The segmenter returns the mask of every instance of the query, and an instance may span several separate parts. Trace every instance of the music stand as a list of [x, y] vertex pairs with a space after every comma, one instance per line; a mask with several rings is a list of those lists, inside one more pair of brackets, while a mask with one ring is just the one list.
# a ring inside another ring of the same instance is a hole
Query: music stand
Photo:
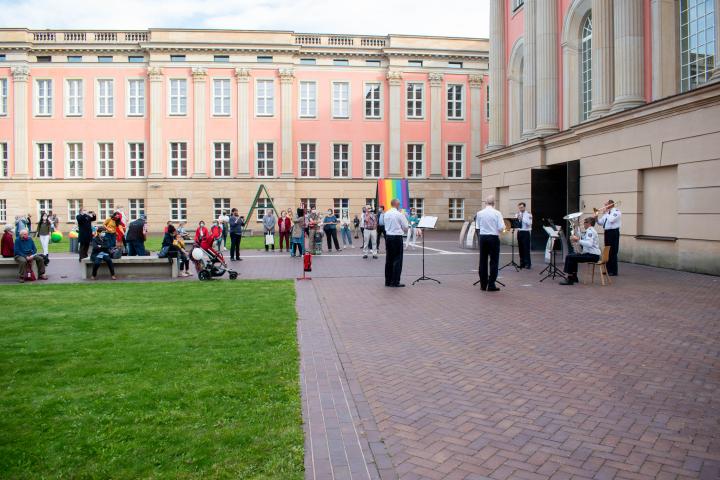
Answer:
[[560, 236], [560, 232], [548, 226], [543, 226], [543, 228], [549, 236], [549, 240], [552, 242], [550, 252], [550, 261], [546, 268], [539, 272], [539, 276], [546, 272], [548, 273], [539, 281], [542, 282], [548, 278], [554, 279], [559, 276], [566, 280], [566, 274], [556, 266], [556, 251], [555, 244]]
[[424, 245], [425, 237], [425, 229], [434, 229], [437, 221], [438, 217], [430, 216], [424, 216], [420, 218], [418, 225], [414, 228], [420, 228], [422, 232], [422, 275], [414, 281], [413, 281], [412, 285], [415, 285], [417, 282], [430, 280], [440, 284], [442, 283], [438, 280], [425, 275], [425, 249]]
[[509, 266], [513, 266], [519, 273], [521, 266], [514, 261], [514, 247], [515, 233], [516, 229], [520, 227], [520, 223], [519, 220], [512, 218], [505, 218], [504, 220], [507, 231], [508, 228], [511, 232], [511, 261], [499, 268], [501, 270]]

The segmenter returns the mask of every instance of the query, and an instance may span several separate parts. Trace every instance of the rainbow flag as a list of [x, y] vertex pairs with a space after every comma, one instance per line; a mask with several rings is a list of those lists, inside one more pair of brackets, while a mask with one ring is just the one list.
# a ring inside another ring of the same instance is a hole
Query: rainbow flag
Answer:
[[377, 186], [377, 207], [383, 206], [387, 212], [391, 207], [391, 200], [397, 198], [400, 202], [400, 210], [405, 210], [409, 211], [410, 207], [408, 179], [379, 179]]

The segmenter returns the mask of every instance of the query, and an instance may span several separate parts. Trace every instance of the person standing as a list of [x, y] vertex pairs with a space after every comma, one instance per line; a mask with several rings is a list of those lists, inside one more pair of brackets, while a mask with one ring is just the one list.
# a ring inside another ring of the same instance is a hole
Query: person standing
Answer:
[[610, 246], [610, 250], [608, 262], [606, 266], [609, 276], [617, 276], [618, 270], [617, 257], [618, 259], [621, 222], [621, 212], [615, 205], [614, 201], [610, 198], [606, 203], [603, 209], [604, 212], [597, 222], [604, 227], [604, 246]]
[[93, 237], [92, 228], [92, 224], [96, 219], [96, 214], [92, 211], [88, 212], [83, 208], [76, 217], [78, 228], [79, 261], [82, 261], [83, 259], [88, 257], [88, 251]]
[[141, 215], [139, 218], [129, 223], [125, 239], [127, 244], [128, 256], [146, 256], [147, 254], [144, 244], [147, 234], [146, 219], [145, 215]]
[[30, 229], [27, 218], [22, 216], [16, 216], [15, 219], [15, 237], [16, 239], [20, 238], [20, 233], [21, 231], [26, 229], [30, 232]]
[[367, 259], [370, 252], [371, 252], [374, 259], [377, 259], [377, 230], [376, 232], [377, 224], [377, 218], [368, 204], [363, 215], [363, 222], [364, 226], [363, 231], [363, 259]]
[[577, 252], [566, 256], [565, 261], [564, 272], [568, 275], [566, 280], [559, 283], [562, 285], [572, 285], [578, 282], [577, 272], [579, 263], [597, 262], [600, 257], [600, 252], [598, 235], [594, 228], [596, 223], [595, 218], [584, 218], [584, 225], [585, 231], [582, 235], [582, 239], [576, 236], [569, 237], [571, 241], [578, 242], [582, 248], [582, 252]]
[[278, 232], [280, 237], [279, 242], [280, 252], [284, 251], [283, 250], [283, 246], [285, 243], [288, 252], [290, 252], [290, 235], [292, 227], [292, 223], [288, 215], [292, 212], [287, 212], [283, 210], [279, 219], [278, 220]]
[[122, 214], [119, 212], [114, 212], [112, 216], [108, 218], [104, 221], [105, 233], [104, 237], [108, 240], [106, 242], [110, 248], [116, 247], [117, 243], [117, 239], [118, 229], [122, 223]]
[[273, 251], [275, 250], [274, 239], [276, 219], [275, 219], [273, 209], [267, 209], [263, 217], [263, 227], [265, 236], [272, 235], [272, 241], [269, 245], [267, 238], [265, 241], [265, 247], [266, 253], [271, 246]]
[[398, 210], [400, 203], [398, 199], [391, 200], [391, 208], [387, 213], [383, 212], [386, 231], [385, 234], [386, 255], [385, 272], [385, 287], [404, 287], [405, 285], [400, 283], [403, 260], [403, 237], [408, 232], [409, 226], [408, 220], [404, 214]]
[[229, 227], [231, 244], [230, 253], [230, 257], [231, 261], [235, 260], [240, 261], [240, 247], [244, 222], [240, 216], [237, 208], [232, 208], [229, 220]]
[[343, 244], [343, 249], [349, 248], [354, 248], [352, 241], [352, 236], [349, 225], [349, 217], [343, 217], [341, 221], [341, 236]]
[[417, 231], [418, 231], [417, 226], [419, 222], [419, 217], [418, 217], [414, 208], [411, 208], [409, 214], [407, 218], [409, 225], [409, 230], [407, 234], [405, 245], [406, 250], [409, 246], [416, 247]]
[[36, 235], [40, 240], [41, 245], [43, 250], [43, 254], [46, 258], [49, 254], [49, 250], [48, 250], [51, 234], [53, 230], [53, 225], [50, 217], [48, 213], [42, 212], [40, 214], [40, 218], [37, 225]]
[[516, 215], [519, 225], [517, 231], [517, 237], [519, 249], [520, 263], [520, 268], [531, 269], [531, 262], [530, 249], [532, 225], [532, 214], [526, 210], [526, 206], [525, 202], [520, 202], [518, 205], [518, 212]]
[[218, 219], [219, 224], [222, 229], [222, 234], [221, 236], [222, 240], [221, 244], [223, 249], [227, 251], [227, 239], [229, 228], [229, 218], [226, 211], [222, 211], [219, 216]]
[[327, 245], [328, 253], [332, 252], [332, 244], [334, 241], [335, 248], [337, 252], [341, 251], [337, 235], [337, 230], [338, 220], [334, 213], [332, 209], [328, 209], [327, 215], [323, 218], [323, 229], [326, 236]]
[[304, 237], [305, 213], [302, 208], [298, 208], [296, 216], [293, 217], [292, 223], [291, 238], [292, 238], [291, 257], [296, 257], [295, 252], [298, 251], [298, 256], [302, 257], [304, 254]]
[[500, 291], [495, 282], [498, 275], [498, 268], [500, 248], [500, 243], [499, 236], [505, 228], [503, 218], [500, 212], [494, 208], [495, 202], [494, 196], [489, 196], [486, 200], [486, 207], [476, 213], [476, 228], [478, 233], [479, 255], [479, 274], [482, 291]]
[[[377, 224], [377, 246], [376, 250], [380, 253], [380, 247], [379, 243], [382, 237], [385, 237], [386, 237], [385, 218], [385, 213], [384, 206], [380, 206], [377, 216], [378, 223]], [[387, 250], [387, 239], [385, 238], [386, 248]]]
[[357, 239], [359, 238], [360, 228], [360, 220], [357, 214], [356, 213], [353, 219], [353, 228], [354, 238]]

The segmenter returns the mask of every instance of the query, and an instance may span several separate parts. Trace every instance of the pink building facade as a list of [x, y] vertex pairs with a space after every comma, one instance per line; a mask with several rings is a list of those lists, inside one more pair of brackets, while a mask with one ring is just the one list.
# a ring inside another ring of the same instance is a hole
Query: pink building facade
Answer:
[[168, 220], [193, 222], [211, 218], [231, 206], [247, 212], [260, 184], [266, 185], [278, 209], [295, 208], [302, 202], [352, 216], [374, 197], [377, 178], [408, 177], [414, 204], [425, 213], [437, 215], [446, 229], [458, 225], [479, 206], [480, 154], [487, 142], [486, 77], [488, 61], [486, 40], [395, 36], [381, 37], [233, 31], [155, 30], [136, 32], [40, 32], [0, 29], [0, 153], [3, 167], [0, 182], [0, 222], [11, 222], [15, 214], [51, 209], [69, 223], [81, 205], [104, 215], [122, 204], [132, 217], [145, 213], [156, 230]]

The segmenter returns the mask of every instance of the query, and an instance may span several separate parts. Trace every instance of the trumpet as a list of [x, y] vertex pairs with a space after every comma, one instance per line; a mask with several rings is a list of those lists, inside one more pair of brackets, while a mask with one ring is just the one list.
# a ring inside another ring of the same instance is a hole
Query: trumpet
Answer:
[[597, 217], [601, 214], [603, 214], [608, 210], [614, 207], [618, 207], [620, 206], [622, 202], [621, 201], [617, 201], [610, 204], [606, 206], [604, 206], [598, 209], [599, 208], [593, 208], [593, 215]]

